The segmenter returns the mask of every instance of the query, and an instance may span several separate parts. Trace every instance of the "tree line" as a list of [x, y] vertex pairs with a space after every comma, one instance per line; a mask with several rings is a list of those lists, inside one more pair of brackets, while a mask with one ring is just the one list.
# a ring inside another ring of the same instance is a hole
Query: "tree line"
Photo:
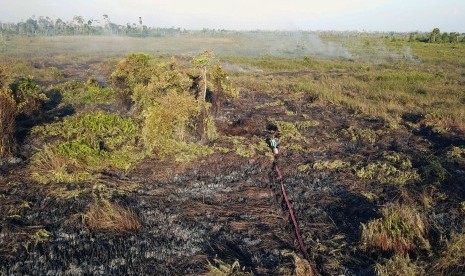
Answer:
[[435, 28], [429, 33], [424, 34], [414, 33], [410, 33], [409, 40], [411, 42], [415, 41], [431, 43], [454, 43], [465, 42], [465, 35], [461, 34], [457, 32], [441, 32], [439, 28]]
[[62, 35], [111, 35], [134, 36], [160, 36], [180, 33], [184, 31], [179, 28], [159, 28], [149, 27], [143, 24], [143, 20], [140, 16], [137, 22], [127, 23], [123, 25], [114, 23], [107, 14], [103, 14], [101, 19], [87, 19], [82, 16], [74, 16], [71, 21], [66, 21], [60, 18], [54, 19], [47, 16], [32, 16], [25, 21], [14, 23], [6, 23], [0, 22], [0, 34], [5, 35], [47, 36]]

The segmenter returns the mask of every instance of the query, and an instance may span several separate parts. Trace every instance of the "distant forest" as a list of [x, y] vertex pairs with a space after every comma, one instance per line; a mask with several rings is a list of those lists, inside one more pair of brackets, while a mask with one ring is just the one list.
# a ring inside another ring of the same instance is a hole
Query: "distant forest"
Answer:
[[[141, 37], [156, 37], [174, 35], [189, 32], [189, 30], [173, 27], [169, 28], [151, 27], [144, 25], [142, 17], [138, 17], [138, 22], [120, 25], [111, 21], [109, 16], [104, 14], [101, 20], [97, 19], [86, 19], [82, 16], [74, 16], [71, 21], [65, 21], [59, 18], [55, 19], [44, 16], [31, 16], [28, 20], [15, 23], [5, 23], [0, 21], [0, 39], [9, 35], [38, 36], [56, 36], [63, 35], [67, 36], [80, 35], [111, 35]], [[435, 28], [430, 32], [421, 32], [399, 33], [391, 32], [387, 33], [379, 32], [380, 35], [387, 36], [396, 34], [396, 39], [399, 39], [400, 33], [402, 38], [411, 42], [417, 41], [428, 43], [465, 43], [465, 33], [453, 32], [441, 32], [439, 28]], [[211, 33], [220, 33], [229, 32], [226, 30], [208, 29], [204, 29], [200, 32]]]

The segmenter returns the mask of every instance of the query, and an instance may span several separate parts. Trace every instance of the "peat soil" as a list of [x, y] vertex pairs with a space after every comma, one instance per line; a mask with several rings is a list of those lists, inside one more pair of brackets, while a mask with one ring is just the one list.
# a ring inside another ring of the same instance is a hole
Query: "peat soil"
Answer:
[[[25, 161], [15, 164], [3, 164], [0, 177], [0, 275], [198, 275], [208, 271], [208, 263], [217, 258], [231, 265], [236, 259], [246, 271], [259, 275], [291, 275], [295, 268], [294, 259], [283, 252], [294, 252], [302, 256], [287, 213], [283, 206], [273, 167], [273, 160], [267, 155], [258, 155], [248, 158], [230, 152], [213, 154], [186, 164], [171, 161], [145, 160], [129, 173], [107, 172], [98, 183], [55, 184], [46, 186], [36, 184], [29, 179]], [[352, 169], [299, 171], [298, 166], [326, 160], [343, 160], [353, 163], [375, 161], [383, 151], [393, 150], [412, 156], [421, 151], [433, 151], [435, 146], [426, 136], [417, 134], [403, 127], [395, 130], [387, 129], [382, 121], [361, 116], [327, 104], [309, 103], [298, 108], [283, 95], [271, 96], [263, 92], [250, 97], [246, 92], [238, 99], [224, 104], [215, 123], [221, 135], [266, 138], [266, 127], [275, 120], [290, 122], [314, 120], [320, 125], [302, 129], [301, 150], [295, 150], [282, 143], [278, 162], [311, 261], [320, 275], [372, 275], [375, 260], [360, 247], [361, 224], [380, 216], [381, 206], [403, 196], [402, 188], [391, 185], [375, 185], [369, 180], [357, 178]], [[104, 196], [135, 211], [141, 223], [141, 229], [135, 233], [93, 233], [84, 225], [83, 215], [92, 203]], [[340, 135], [342, 130], [351, 127], [384, 131], [373, 143]], [[462, 223], [448, 211], [448, 206], [437, 206], [434, 215], [443, 219], [439, 224]], [[272, 105], [277, 100], [281, 100], [285, 105]], [[363, 195], [368, 192], [373, 195], [374, 199]]]

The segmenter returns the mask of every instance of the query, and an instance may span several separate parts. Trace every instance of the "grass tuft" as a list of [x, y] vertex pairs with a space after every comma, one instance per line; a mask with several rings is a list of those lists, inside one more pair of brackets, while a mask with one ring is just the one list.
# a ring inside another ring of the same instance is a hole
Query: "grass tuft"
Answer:
[[395, 204], [383, 208], [382, 211], [383, 217], [369, 222], [366, 224], [362, 224], [362, 242], [365, 249], [375, 248], [382, 251], [402, 253], [416, 249], [423, 249], [430, 250], [430, 244], [426, 237], [426, 227], [424, 223], [424, 220], [416, 210], [408, 206]]
[[453, 233], [440, 254], [440, 258], [434, 263], [433, 267], [433, 271], [441, 275], [465, 275], [465, 233]]
[[219, 259], [215, 258], [213, 260], [213, 264], [208, 261], [207, 269], [208, 271], [203, 275], [210, 276], [242, 276], [253, 275], [253, 273], [245, 271], [245, 267], [241, 267], [241, 266], [238, 260], [236, 260], [231, 264], [229, 264]]
[[396, 254], [391, 258], [383, 263], [378, 263], [374, 266], [377, 272], [377, 275], [382, 276], [420, 276], [425, 275], [425, 268], [417, 263], [411, 261], [408, 254]]
[[105, 232], [120, 233], [137, 232], [141, 226], [136, 214], [133, 210], [120, 206], [119, 204], [111, 203], [105, 200], [98, 204], [96, 203], [91, 205], [87, 212], [83, 216], [83, 221], [88, 228], [93, 232]]

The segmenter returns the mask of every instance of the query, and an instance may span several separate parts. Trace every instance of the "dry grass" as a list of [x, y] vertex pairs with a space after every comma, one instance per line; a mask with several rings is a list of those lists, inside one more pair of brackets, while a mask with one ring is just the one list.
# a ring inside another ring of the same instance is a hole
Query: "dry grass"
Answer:
[[208, 271], [203, 275], [208, 276], [242, 276], [253, 275], [253, 273], [245, 271], [245, 267], [240, 268], [242, 267], [241, 266], [238, 260], [234, 261], [231, 265], [219, 259], [216, 258], [213, 260], [214, 264], [213, 264], [208, 261], [207, 269]]
[[294, 275], [299, 276], [305, 276], [314, 275], [313, 270], [310, 264], [307, 260], [304, 259], [299, 257], [295, 252], [288, 252], [284, 251], [283, 254], [285, 256], [289, 256], [293, 257], [294, 261], [295, 268]]
[[139, 230], [141, 226], [136, 214], [133, 210], [123, 207], [118, 204], [111, 203], [107, 201], [104, 201], [99, 204], [92, 204], [88, 210], [83, 216], [83, 220], [86, 226], [93, 232], [109, 232], [118, 233], [135, 232]]
[[362, 242], [365, 249], [374, 248], [382, 250], [380, 251], [397, 252], [402, 253], [416, 249], [429, 249], [430, 245], [426, 237], [426, 227], [420, 214], [415, 209], [405, 205], [394, 204], [386, 207], [382, 211], [383, 217], [362, 225]]
[[443, 275], [465, 275], [465, 234], [454, 233], [446, 244], [445, 249], [441, 252], [440, 257], [433, 266], [433, 270], [436, 274]]
[[416, 263], [411, 261], [408, 255], [401, 255], [397, 254], [393, 256], [393, 257], [382, 264], [377, 263], [375, 266], [377, 273], [377, 275], [382, 276], [418, 276], [425, 275], [425, 269], [420, 265]]
[[5, 88], [0, 91], [0, 157], [8, 156], [15, 152], [16, 143], [14, 135], [15, 133], [15, 120], [17, 113], [16, 104], [9, 90]]
[[45, 146], [43, 150], [33, 156], [30, 168], [32, 178], [42, 184], [48, 184], [52, 182], [71, 182], [87, 180], [91, 178], [91, 174], [85, 171], [82, 164], [81, 164], [75, 160], [72, 160], [59, 154], [55, 148], [51, 146]]

